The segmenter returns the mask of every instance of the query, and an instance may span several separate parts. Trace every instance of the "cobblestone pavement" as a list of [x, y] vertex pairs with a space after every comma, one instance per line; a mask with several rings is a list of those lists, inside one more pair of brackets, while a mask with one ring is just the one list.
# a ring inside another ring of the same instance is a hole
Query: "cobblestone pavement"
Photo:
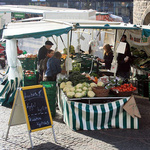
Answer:
[[[113, 129], [93, 131], [73, 131], [63, 123], [61, 114], [59, 110], [57, 110], [57, 116], [53, 119], [55, 132], [58, 143], [55, 143], [53, 138], [52, 129], [41, 130], [36, 132], [31, 133], [32, 140], [34, 145], [34, 150], [118, 150], [116, 149], [123, 150], [149, 150], [150, 148], [150, 111], [150, 103], [148, 99], [136, 98], [136, 101], [139, 109], [142, 116], [139, 123], [140, 128], [139, 130], [127, 129]], [[12, 126], [10, 129], [9, 136], [7, 141], [5, 141], [6, 132], [7, 132], [8, 125], [7, 125], [9, 120], [11, 109], [0, 106], [0, 150], [29, 150], [33, 148], [31, 148], [26, 124], [16, 126]]]
[[[62, 116], [59, 110], [57, 110], [56, 116], [53, 120], [55, 132], [58, 144], [55, 143], [53, 138], [52, 129], [41, 130], [36, 132], [31, 133], [32, 141], [34, 146], [33, 150], [150, 150], [150, 100], [139, 97], [136, 97], [136, 102], [142, 117], [139, 121], [139, 130], [127, 129], [112, 129], [92, 131], [74, 131], [69, 128], [62, 120]], [[8, 122], [10, 117], [11, 109], [0, 106], [0, 150], [31, 150], [31, 147], [26, 124], [15, 126], [10, 127], [10, 130], [8, 138], [5, 142], [5, 138], [8, 127]], [[0, 69], [1, 74], [3, 70]]]

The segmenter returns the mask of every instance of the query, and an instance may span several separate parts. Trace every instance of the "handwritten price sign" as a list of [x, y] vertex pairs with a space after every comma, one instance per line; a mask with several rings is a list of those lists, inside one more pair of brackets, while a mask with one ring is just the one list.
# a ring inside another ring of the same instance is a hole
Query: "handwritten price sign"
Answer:
[[141, 117], [138, 107], [137, 107], [135, 99], [133, 95], [132, 95], [128, 101], [128, 103], [127, 101], [123, 107], [124, 110], [134, 118], [135, 117], [141, 118]]

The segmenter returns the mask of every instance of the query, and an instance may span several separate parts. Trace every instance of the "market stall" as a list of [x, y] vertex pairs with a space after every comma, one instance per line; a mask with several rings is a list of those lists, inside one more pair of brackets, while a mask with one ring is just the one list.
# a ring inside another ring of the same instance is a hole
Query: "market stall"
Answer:
[[[58, 101], [59, 107], [63, 115], [63, 120], [71, 129], [76, 130], [95, 130], [112, 128], [131, 129], [138, 129], [139, 127], [139, 121], [138, 117], [134, 117], [134, 118], [123, 109], [124, 104], [129, 100], [129, 97], [125, 98], [115, 98], [113, 102], [105, 103], [104, 104], [99, 102], [98, 104], [98, 102], [94, 104], [89, 104], [81, 102], [81, 100], [81, 99], [75, 101], [76, 100], [71, 100], [66, 96], [62, 90], [60, 90], [59, 97]], [[84, 102], [89, 100], [86, 97], [84, 100], [83, 98]], [[101, 99], [102, 98], [101, 97], [97, 97], [97, 99]], [[103, 96], [103, 100], [105, 99], [106, 101], [106, 97], [104, 98]], [[92, 102], [92, 98], [90, 101]], [[109, 100], [111, 99], [110, 97]], [[120, 99], [118, 100], [115, 99]]]
[[[17, 48], [16, 39], [23, 38], [33, 37], [34, 38], [39, 38], [43, 36], [48, 37], [52, 36], [53, 35], [59, 36], [63, 34], [68, 34], [68, 32], [72, 29], [72, 25], [71, 24], [59, 21], [42, 20], [42, 21], [33, 22], [21, 23], [11, 23], [7, 25], [3, 31], [3, 39], [6, 39], [6, 51], [9, 69], [9, 71], [7, 75], [8, 76], [8, 80], [0, 94], [1, 98], [2, 105], [6, 106], [7, 107], [11, 107], [13, 103], [14, 97], [17, 87], [18, 87], [22, 86], [23, 74], [21, 62], [17, 59]], [[30, 66], [30, 68], [33, 64], [31, 63], [29, 64], [25, 64], [28, 66], [23, 66], [24, 67]]]
[[[132, 84], [124, 85], [126, 84], [121, 85], [121, 83], [115, 78], [115, 82], [110, 85], [110, 77], [107, 84], [99, 83], [99, 79], [94, 76], [87, 76], [83, 75], [79, 76], [74, 79], [75, 75], [72, 75], [72, 82], [77, 82], [72, 84], [70, 88], [58, 88], [58, 103], [60, 110], [62, 110], [64, 122], [69, 125], [71, 129], [77, 130], [78, 129], [88, 130], [108, 128], [131, 128], [138, 129], [138, 117], [140, 117], [139, 113], [135, 112], [129, 113], [128, 109], [124, 108], [128, 103], [133, 102], [130, 109], [134, 110], [135, 109], [137, 110], [136, 104], [133, 97], [132, 100], [130, 97], [135, 89]], [[21, 27], [19, 23], [15, 26], [13, 25], [4, 30], [3, 37], [7, 39], [6, 47], [11, 45], [16, 55], [15, 40], [13, 39], [19, 38], [32, 37], [37, 38], [43, 36], [50, 37], [48, 36], [54, 35], [58, 36], [62, 34], [67, 33], [73, 28], [75, 31], [81, 29], [97, 29], [111, 32], [115, 35], [113, 39], [115, 44], [113, 45], [114, 51], [114, 63], [116, 63], [116, 43], [119, 39], [123, 33], [127, 33], [127, 31], [137, 31], [142, 34], [143, 29], [135, 25], [127, 24], [118, 24], [114, 25], [110, 24], [98, 24], [100, 23], [90, 25], [89, 23], [78, 24], [69, 22], [69, 23], [42, 21], [38, 22], [40, 24], [34, 23], [26, 23], [21, 24], [26, 26]], [[17, 58], [15, 54], [14, 61], [15, 60], [14, 66], [10, 65], [12, 64], [8, 53], [11, 49], [6, 49], [8, 56], [8, 63], [10, 67], [10, 74], [12, 71], [18, 74], [11, 75], [8, 77], [9, 81], [15, 79], [16, 77], [20, 79], [17, 75], [20, 75], [16, 67], [16, 62]], [[92, 67], [91, 63], [86, 62], [86, 60], [94, 61], [92, 57], [88, 58], [88, 55], [79, 55], [83, 59], [79, 62], [84, 69]], [[71, 73], [69, 76], [69, 69], [67, 69], [67, 76], [63, 79], [70, 78], [64, 81], [64, 85], [66, 85], [66, 82], [70, 81]], [[96, 89], [100, 87], [99, 91], [105, 91], [100, 93], [105, 95], [97, 96], [98, 92], [94, 92], [94, 86], [96, 86]], [[123, 93], [123, 96], [116, 95], [112, 97], [109, 93], [110, 89], [117, 94]], [[11, 94], [10, 90], [5, 87], [6, 90], [2, 93], [8, 95], [8, 91]], [[69, 37], [68, 40], [68, 44], [67, 59], [69, 59]], [[22, 31], [23, 27], [27, 30]], [[66, 66], [69, 68], [69, 62]], [[20, 31], [17, 30], [20, 26]], [[126, 91], [123, 90], [124, 86]], [[104, 104], [102, 100], [106, 102]], [[62, 83], [63, 81], [58, 81]], [[69, 91], [72, 89], [74, 91]], [[48, 27], [48, 30], [45, 28]], [[59, 23], [59, 27], [57, 26]], [[39, 32], [39, 28], [41, 29]], [[104, 80], [107, 81], [107, 79]], [[15, 86], [18, 87], [18, 85]]]
[[[118, 85], [114, 85], [116, 86], [110, 89], [113, 90], [114, 88], [116, 92], [117, 89], [118, 96], [113, 98], [109, 95], [102, 97], [95, 96], [96, 93], [93, 94], [93, 90], [92, 88], [92, 92], [86, 91], [86, 95], [83, 88], [82, 87], [86, 85], [81, 85], [81, 87], [75, 87], [75, 91], [71, 91], [74, 87], [67, 88], [59, 89], [58, 100], [59, 107], [62, 112], [64, 121], [71, 129], [78, 130], [82, 129], [83, 130], [91, 130], [107, 128], [132, 128], [137, 129], [138, 127], [138, 118], [140, 118], [139, 111], [135, 116], [126, 110], [124, 109], [133, 99], [131, 100], [132, 91], [136, 90], [136, 88], [131, 85], [132, 84], [128, 85], [124, 84], [119, 87]], [[81, 23], [82, 24], [74, 24], [77, 30], [78, 29], [92, 29], [109, 30], [110, 33], [112, 31], [114, 34], [115, 32], [113, 48], [115, 57], [114, 58], [114, 63], [116, 63], [117, 52], [116, 51], [117, 47], [116, 43], [120, 41], [122, 34], [126, 34], [129, 38], [130, 39], [130, 35], [129, 33], [133, 32], [138, 33], [140, 34], [140, 38], [143, 39], [148, 33], [149, 32], [145, 33], [145, 29], [139, 26], [129, 24], [111, 25], [107, 24], [103, 25], [96, 25], [98, 24], [93, 25]], [[130, 108], [134, 110], [134, 109], [138, 110], [135, 101], [130, 105], [130, 106], [134, 104], [135, 108]], [[134, 43], [130, 40], [127, 41], [130, 41], [131, 46], [136, 45], [135, 43]], [[124, 93], [129, 92], [129, 96]], [[118, 97], [121, 94], [123, 94], [122, 97]], [[118, 109], [118, 113], [116, 113], [116, 109]], [[146, 51], [147, 47], [143, 49]], [[76, 80], [80, 79], [79, 76]], [[130, 90], [126, 91], [126, 88]], [[129, 108], [130, 109], [129, 104], [127, 108]], [[107, 39], [108, 43], [110, 42]], [[104, 88], [108, 88], [107, 86]], [[116, 120], [118, 121], [116, 124]], [[91, 77], [94, 78], [95, 80], [95, 77]], [[149, 53], [148, 51], [147, 54]], [[61, 88], [61, 84], [60, 87]]]
[[[79, 72], [73, 72], [68, 79], [64, 79], [59, 82], [61, 82], [58, 87], [58, 105], [63, 115], [63, 120], [71, 129], [76, 130], [94, 130], [110, 128], [127, 128], [138, 129], [138, 117], [140, 117], [136, 103], [134, 99], [131, 95], [136, 88], [130, 84], [128, 86], [127, 84], [123, 85], [122, 80], [118, 78], [116, 83], [114, 76], [110, 80], [106, 77], [101, 77], [96, 82], [95, 78], [88, 76], [84, 74], [80, 74]], [[125, 107], [129, 108], [126, 111]]]

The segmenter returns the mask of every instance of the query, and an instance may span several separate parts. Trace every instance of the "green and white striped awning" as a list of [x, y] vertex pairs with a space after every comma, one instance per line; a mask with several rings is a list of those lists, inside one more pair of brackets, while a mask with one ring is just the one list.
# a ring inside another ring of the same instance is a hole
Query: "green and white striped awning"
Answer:
[[64, 91], [60, 91], [58, 101], [58, 105], [63, 114], [63, 120], [71, 129], [76, 130], [95, 130], [112, 128], [131, 129], [137, 129], [139, 128], [138, 119], [137, 117], [133, 118], [124, 110], [123, 109], [124, 104], [128, 101], [129, 98], [121, 99], [110, 103], [100, 104], [87, 104], [78, 102], [70, 101], [68, 99], [64, 93], [62, 92]]

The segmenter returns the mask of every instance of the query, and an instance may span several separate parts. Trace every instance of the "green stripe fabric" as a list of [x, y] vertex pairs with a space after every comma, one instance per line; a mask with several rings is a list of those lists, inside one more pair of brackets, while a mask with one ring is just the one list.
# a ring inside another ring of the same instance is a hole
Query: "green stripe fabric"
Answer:
[[119, 128], [119, 118], [120, 106], [120, 102], [118, 101], [116, 101], [116, 107], [117, 109], [115, 119], [115, 127], [118, 128]]
[[74, 105], [75, 102], [71, 102], [72, 115], [72, 117], [73, 129], [76, 130], [76, 120], [74, 108], [75, 108]]
[[105, 109], [104, 105], [100, 105], [102, 114], [101, 123], [101, 129], [104, 129], [105, 117]]
[[[58, 104], [59, 108], [61, 106], [65, 108], [61, 108], [63, 111], [63, 119], [64, 121], [71, 129], [76, 130], [96, 130], [112, 128], [119, 128], [126, 129], [128, 128], [137, 129], [139, 128], [138, 119], [137, 117], [133, 118], [123, 109], [124, 104], [129, 100], [129, 98], [121, 99], [110, 103], [100, 104], [87, 104], [73, 101], [69, 101], [67, 97], [65, 96], [62, 96], [63, 93], [64, 92], [60, 92], [60, 101], [64, 102], [63, 103], [63, 105]], [[62, 98], [62, 97], [63, 97], [63, 101]]]
[[97, 120], [98, 116], [98, 111], [96, 106], [93, 106], [94, 114], [94, 121], [93, 122], [94, 130], [97, 130], [98, 129], [97, 124], [97, 122], [98, 118]]
[[79, 128], [83, 130], [83, 126], [82, 115], [82, 103], [78, 103], [78, 111], [79, 117], [80, 127]]
[[108, 128], [111, 128], [112, 127], [111, 122], [111, 121], [113, 114], [113, 108], [112, 103], [108, 103], [109, 111], [110, 111], [109, 116], [108, 124]]
[[86, 108], [86, 120], [87, 130], [90, 130], [90, 114], [89, 105], [87, 103]]
[[[124, 129], [127, 128], [127, 114], [125, 110], [123, 110], [123, 127]], [[125, 104], [127, 100], [125, 99], [123, 99], [123, 100]]]

